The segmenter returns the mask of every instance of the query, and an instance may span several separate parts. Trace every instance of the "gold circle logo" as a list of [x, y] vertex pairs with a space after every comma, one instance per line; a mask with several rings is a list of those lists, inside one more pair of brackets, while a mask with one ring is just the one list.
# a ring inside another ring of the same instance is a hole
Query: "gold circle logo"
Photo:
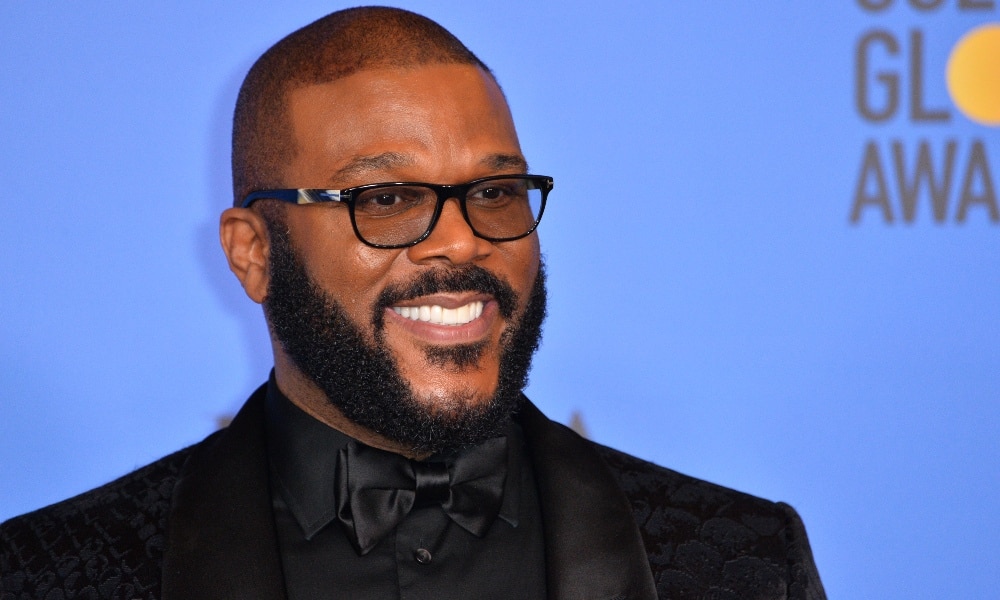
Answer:
[[991, 23], [974, 29], [965, 35], [953, 49], [947, 65], [947, 81], [949, 92], [956, 106], [970, 119], [982, 124], [992, 126], [1000, 126], [1000, 23]]

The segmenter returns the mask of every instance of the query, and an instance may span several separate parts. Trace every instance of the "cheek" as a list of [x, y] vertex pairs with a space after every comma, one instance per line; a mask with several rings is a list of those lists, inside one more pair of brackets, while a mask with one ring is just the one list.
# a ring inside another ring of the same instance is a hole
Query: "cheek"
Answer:
[[508, 254], [509, 269], [507, 276], [511, 284], [518, 293], [522, 311], [526, 305], [539, 270], [540, 258], [540, 250], [536, 233], [526, 238], [513, 243], [518, 245], [512, 248]]
[[[292, 240], [301, 240], [297, 247], [304, 259], [308, 274], [328, 295], [342, 305], [354, 322], [363, 327], [371, 321], [371, 307], [385, 283], [399, 252], [372, 248], [361, 243], [355, 236], [346, 215], [321, 215], [326, 218], [312, 219], [299, 229], [302, 235]], [[293, 237], [298, 232], [293, 230]]]
[[350, 319], [368, 336], [374, 336], [371, 326], [374, 307], [379, 296], [392, 279], [395, 251], [380, 250], [362, 246], [354, 247], [325, 262], [321, 273], [316, 275], [316, 281], [321, 281], [328, 294], [342, 305]]
[[323, 277], [329, 284], [331, 290], [345, 306], [364, 304], [370, 307], [372, 299], [378, 294], [382, 284], [391, 268], [392, 262], [388, 252], [353, 244], [349, 245], [344, 244], [330, 249], [333, 253], [325, 263]]

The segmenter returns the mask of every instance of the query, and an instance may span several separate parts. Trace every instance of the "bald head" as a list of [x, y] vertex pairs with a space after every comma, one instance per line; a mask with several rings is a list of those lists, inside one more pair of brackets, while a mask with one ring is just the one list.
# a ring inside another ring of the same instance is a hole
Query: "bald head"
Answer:
[[286, 108], [288, 92], [301, 87], [331, 82], [363, 70], [383, 68], [407, 68], [433, 64], [463, 64], [475, 66], [489, 72], [488, 68], [452, 34], [436, 23], [424, 17], [401, 9], [377, 7], [363, 7], [334, 12], [292, 33], [274, 45], [254, 63], [241, 86], [234, 115], [232, 158], [234, 202], [237, 206], [249, 191], [282, 186], [282, 168], [296, 152]]

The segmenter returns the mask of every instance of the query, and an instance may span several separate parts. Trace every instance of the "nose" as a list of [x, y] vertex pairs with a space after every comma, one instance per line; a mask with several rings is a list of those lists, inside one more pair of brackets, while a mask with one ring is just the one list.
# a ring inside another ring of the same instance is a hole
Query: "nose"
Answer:
[[493, 243], [476, 236], [462, 214], [458, 200], [453, 198], [445, 201], [438, 220], [430, 234], [425, 240], [407, 249], [410, 260], [417, 264], [425, 264], [435, 262], [445, 262], [455, 265], [465, 264], [483, 259], [493, 251]]

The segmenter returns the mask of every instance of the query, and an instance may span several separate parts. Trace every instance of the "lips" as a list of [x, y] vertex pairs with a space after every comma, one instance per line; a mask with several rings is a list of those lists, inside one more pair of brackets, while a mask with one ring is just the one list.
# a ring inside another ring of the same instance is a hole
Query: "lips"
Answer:
[[483, 303], [482, 311], [486, 308], [487, 301], [492, 300], [489, 304], [496, 304], [501, 316], [507, 319], [512, 318], [518, 308], [517, 295], [510, 284], [496, 275], [477, 265], [469, 265], [465, 267], [446, 270], [436, 269], [422, 273], [412, 281], [389, 285], [381, 293], [375, 304], [376, 320], [387, 308], [403, 316], [397, 308], [409, 307], [410, 309], [417, 308], [416, 320], [420, 320], [420, 308], [426, 305], [429, 311], [435, 305], [456, 310], [463, 305], [479, 301]]
[[460, 268], [444, 270], [438, 269], [427, 271], [410, 281], [387, 286], [376, 301], [373, 322], [376, 338], [381, 338], [387, 321], [427, 343], [438, 344], [469, 343], [482, 339], [496, 324], [496, 318], [511, 320], [517, 309], [517, 296], [510, 284], [476, 264]]
[[393, 306], [392, 310], [403, 317], [415, 321], [421, 321], [436, 325], [460, 326], [468, 323], [478, 318], [482, 315], [484, 305], [483, 301], [473, 301], [456, 308], [447, 308], [437, 304], [427, 304], [412, 306]]

